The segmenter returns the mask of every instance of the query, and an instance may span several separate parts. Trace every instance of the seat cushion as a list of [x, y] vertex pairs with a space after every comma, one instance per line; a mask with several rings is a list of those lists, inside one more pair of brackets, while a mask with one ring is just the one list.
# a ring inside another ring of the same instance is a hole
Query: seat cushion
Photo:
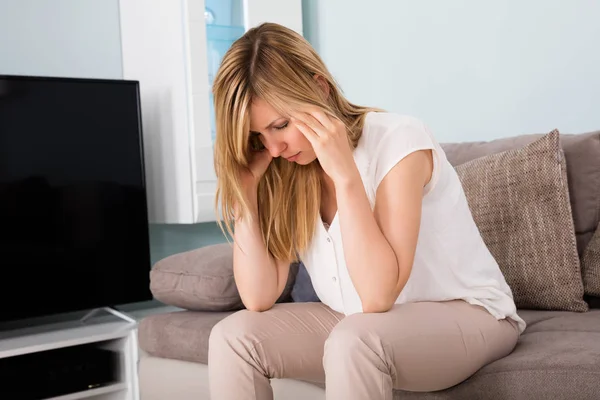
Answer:
[[[395, 399], [434, 400], [450, 399], [497, 400], [526, 398], [547, 400], [558, 399], [590, 399], [600, 392], [600, 309], [583, 313], [548, 311], [519, 310], [519, 313], [529, 325], [512, 354], [486, 366], [466, 381], [452, 388], [435, 393], [418, 393], [395, 391]], [[208, 340], [212, 326], [231, 313], [181, 311], [149, 316], [139, 323], [139, 346], [151, 356], [195, 362], [207, 364]]]
[[395, 399], [428, 400], [459, 399], [487, 400], [516, 399], [553, 399], [596, 399], [600, 390], [600, 310], [592, 310], [585, 313], [520, 310], [518, 314], [524, 318], [528, 325], [513, 353], [506, 357], [490, 364], [483, 368], [465, 382], [452, 388], [433, 394], [398, 392]]
[[138, 339], [140, 348], [152, 356], [171, 359], [195, 362], [207, 364], [208, 356], [208, 341], [212, 327], [224, 318], [234, 312], [176, 311], [167, 313], [151, 315], [141, 320], [138, 329]]

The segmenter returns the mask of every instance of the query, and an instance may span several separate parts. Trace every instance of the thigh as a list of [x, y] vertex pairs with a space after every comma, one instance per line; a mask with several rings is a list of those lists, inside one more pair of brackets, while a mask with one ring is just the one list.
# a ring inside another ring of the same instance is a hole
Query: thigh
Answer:
[[389, 312], [376, 314], [356, 314], [348, 317], [335, 327], [334, 334], [338, 329], [354, 331], [366, 340], [377, 341], [371, 347], [372, 351], [381, 352], [380, 356], [391, 376], [394, 388], [411, 391], [431, 391], [444, 389], [460, 383], [488, 363], [507, 355], [514, 349], [519, 337], [516, 323], [509, 320], [497, 320], [482, 307], [471, 305], [463, 301], [449, 301], [447, 302], [425, 302], [396, 305]]
[[281, 303], [264, 312], [255, 312], [244, 310], [234, 313], [221, 321], [212, 329], [209, 347], [226, 345], [234, 350], [238, 356], [246, 358], [249, 363], [259, 365], [269, 378], [289, 378], [317, 382], [324, 382], [324, 371], [322, 363], [325, 341], [330, 333], [343, 316], [321, 303]]

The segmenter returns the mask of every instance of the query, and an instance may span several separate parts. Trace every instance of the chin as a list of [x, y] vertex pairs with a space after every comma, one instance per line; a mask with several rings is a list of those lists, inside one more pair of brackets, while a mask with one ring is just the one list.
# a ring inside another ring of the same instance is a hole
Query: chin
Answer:
[[293, 161], [296, 163], [300, 165], [308, 165], [315, 161], [317, 159], [316, 156], [308, 156], [303, 154], [302, 156], [297, 159], [299, 160]]

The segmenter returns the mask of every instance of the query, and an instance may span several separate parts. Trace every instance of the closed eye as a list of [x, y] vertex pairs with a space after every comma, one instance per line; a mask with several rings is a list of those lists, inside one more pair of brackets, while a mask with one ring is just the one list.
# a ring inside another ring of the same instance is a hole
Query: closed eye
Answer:
[[283, 125], [273, 127], [275, 128], [273, 129], [280, 130], [285, 129], [288, 125], [290, 123], [286, 121]]

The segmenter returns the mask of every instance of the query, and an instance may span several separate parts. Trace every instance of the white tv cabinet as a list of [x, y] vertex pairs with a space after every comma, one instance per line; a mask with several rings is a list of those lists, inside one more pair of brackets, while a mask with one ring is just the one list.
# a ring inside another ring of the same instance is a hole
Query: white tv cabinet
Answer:
[[[66, 394], [43, 400], [76, 400], [80, 399], [101, 400], [139, 400], [139, 391], [137, 369], [138, 356], [137, 333], [137, 322], [123, 314], [107, 310], [113, 314], [113, 318], [108, 318], [103, 317], [91, 318], [95, 313], [84, 319], [9, 330], [0, 332], [0, 359], [57, 349], [88, 344], [94, 345], [117, 352], [119, 361], [113, 367], [117, 374], [117, 381], [109, 385], [93, 388], [79, 392]], [[4, 387], [0, 387], [0, 398], [12, 398], [2, 391]], [[36, 385], [35, 379], [30, 381], [24, 376], [23, 383]]]

